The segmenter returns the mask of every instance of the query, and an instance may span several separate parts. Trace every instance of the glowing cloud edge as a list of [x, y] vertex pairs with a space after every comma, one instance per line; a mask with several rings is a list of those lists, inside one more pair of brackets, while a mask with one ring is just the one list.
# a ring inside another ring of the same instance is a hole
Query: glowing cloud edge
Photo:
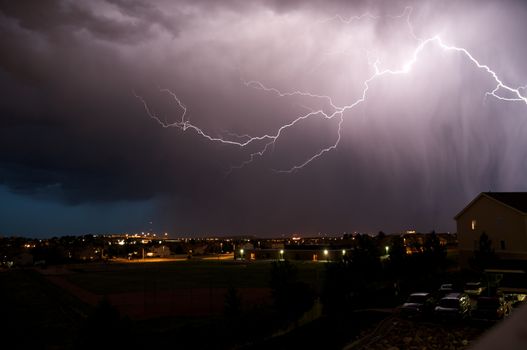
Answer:
[[[270, 146], [275, 144], [286, 130], [307, 119], [316, 116], [329, 120], [336, 118], [338, 122], [337, 136], [333, 144], [318, 151], [301, 163], [295, 165], [288, 169], [274, 170], [279, 173], [291, 173], [303, 168], [326, 153], [338, 148], [341, 138], [342, 125], [345, 119], [345, 113], [366, 101], [371, 82], [386, 75], [400, 75], [409, 73], [418, 60], [420, 53], [429, 45], [435, 44], [444, 51], [454, 51], [462, 54], [479, 69], [483, 70], [492, 77], [496, 84], [493, 89], [485, 93], [486, 97], [491, 96], [499, 100], [510, 102], [524, 102], [527, 106], [527, 96], [522, 95], [521, 90], [527, 90], [527, 86], [522, 86], [515, 88], [505, 84], [495, 71], [487, 65], [480, 63], [466, 48], [445, 44], [438, 34], [423, 40], [416, 37], [410, 21], [412, 7], [406, 7], [402, 14], [388, 17], [393, 18], [400, 18], [405, 17], [412, 37], [419, 41], [419, 45], [414, 49], [411, 58], [399, 69], [379, 69], [379, 59], [373, 63], [374, 73], [362, 83], [364, 87], [360, 97], [352, 103], [344, 106], [337, 106], [330, 96], [313, 94], [309, 92], [299, 91], [283, 92], [275, 88], [268, 87], [256, 80], [242, 81], [247, 87], [262, 90], [266, 92], [275, 94], [280, 97], [300, 96], [326, 100], [333, 109], [332, 113], [327, 113], [322, 110], [313, 110], [279, 127], [274, 134], [265, 134], [260, 136], [240, 135], [228, 133], [239, 140], [212, 136], [199, 127], [186, 120], [187, 108], [174, 92], [166, 88], [159, 88], [160, 92], [169, 94], [182, 111], [179, 121], [169, 123], [164, 121], [153, 112], [143, 97], [134, 92], [134, 96], [141, 101], [148, 116], [164, 128], [170, 128], [174, 127], [184, 131], [192, 130], [202, 137], [210, 141], [243, 148], [262, 141], [263, 145], [258, 151], [250, 153], [248, 159], [240, 164], [230, 167], [228, 173], [236, 169], [240, 169], [252, 163], [255, 159], [264, 155], [268, 150]], [[352, 16], [348, 20], [338, 15], [326, 20], [338, 20], [344, 23], [349, 23], [354, 20], [369, 19], [378, 19], [379, 17], [367, 13], [359, 16]], [[502, 91], [508, 92], [511, 97], [499, 96]]]

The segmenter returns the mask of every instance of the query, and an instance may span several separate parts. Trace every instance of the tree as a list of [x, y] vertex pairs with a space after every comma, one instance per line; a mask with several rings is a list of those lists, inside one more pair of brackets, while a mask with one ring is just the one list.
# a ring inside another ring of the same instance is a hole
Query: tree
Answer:
[[356, 239], [357, 243], [353, 252], [352, 257], [353, 265], [362, 270], [368, 273], [372, 273], [377, 272], [380, 268], [380, 260], [379, 260], [381, 249], [378, 245], [375, 239], [367, 235], [357, 235]]
[[372, 299], [373, 294], [381, 289], [384, 283], [382, 265], [380, 259], [380, 255], [384, 250], [384, 246], [378, 246], [382, 241], [367, 235], [357, 235], [355, 238], [355, 245], [353, 250], [350, 254], [350, 260], [344, 260], [340, 262], [330, 263], [326, 265], [326, 271], [323, 288], [322, 301], [324, 305], [325, 312], [332, 314], [345, 314], [350, 308], [363, 307]]
[[83, 349], [104, 348], [128, 348], [135, 345], [135, 333], [132, 327], [130, 320], [126, 318], [122, 318], [119, 312], [109, 301], [106, 297], [103, 297], [99, 303], [95, 307], [91, 314], [87, 318], [81, 328], [75, 348]]
[[224, 313], [226, 317], [230, 320], [236, 320], [240, 316], [241, 308], [241, 298], [237, 289], [231, 286], [227, 291], [225, 296]]
[[482, 232], [479, 239], [478, 250], [474, 251], [474, 256], [472, 260], [472, 267], [477, 270], [483, 270], [491, 266], [496, 263], [497, 258], [494, 251], [492, 247], [492, 242], [489, 237], [485, 232]]
[[425, 257], [425, 261], [429, 264], [429, 268], [437, 270], [444, 267], [446, 262], [446, 247], [442, 246], [438, 236], [433, 230], [432, 232], [428, 234], [425, 240], [423, 247], [423, 252]]
[[363, 283], [360, 281], [354, 280], [354, 275], [352, 269], [352, 263], [349, 261], [344, 261], [326, 264], [326, 269], [322, 292], [322, 301], [324, 305], [324, 312], [334, 315], [348, 312], [348, 307], [352, 304], [352, 300], [355, 293], [354, 287], [356, 283]]
[[399, 236], [393, 236], [390, 243], [389, 254], [390, 260], [393, 266], [399, 267], [403, 262], [406, 256], [406, 248], [404, 244], [403, 238]]
[[315, 297], [313, 290], [307, 284], [297, 280], [297, 268], [290, 262], [286, 260], [282, 261], [276, 261], [271, 264], [271, 274], [270, 285], [275, 308], [283, 318], [290, 321], [296, 319], [312, 307]]

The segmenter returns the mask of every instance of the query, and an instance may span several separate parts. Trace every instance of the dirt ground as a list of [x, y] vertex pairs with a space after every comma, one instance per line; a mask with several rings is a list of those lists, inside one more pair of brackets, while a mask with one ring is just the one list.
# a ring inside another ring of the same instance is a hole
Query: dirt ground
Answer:
[[[117, 293], [102, 295], [91, 292], [67, 280], [64, 276], [76, 272], [60, 267], [40, 270], [49, 281], [67, 291], [85, 303], [94, 306], [105, 296], [112, 305], [116, 307], [122, 315], [126, 315], [133, 319], [145, 319], [169, 316], [199, 316], [216, 315], [223, 313], [227, 288], [212, 287], [206, 288], [201, 287], [187, 288], [175, 288], [168, 290], [150, 290], [139, 292]], [[240, 296], [242, 307], [248, 307], [271, 303], [271, 292], [269, 288], [239, 288], [238, 292]]]

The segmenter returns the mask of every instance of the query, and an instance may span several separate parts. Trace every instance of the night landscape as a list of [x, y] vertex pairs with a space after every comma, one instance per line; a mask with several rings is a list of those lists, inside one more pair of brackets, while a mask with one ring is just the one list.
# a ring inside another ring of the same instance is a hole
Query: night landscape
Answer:
[[384, 349], [527, 349], [527, 202], [527, 2], [521, 0], [373, 1], [105, 0], [85, 1], [61, 0], [27, 1], [0, 0], [0, 312], [0, 348], [29, 349]]

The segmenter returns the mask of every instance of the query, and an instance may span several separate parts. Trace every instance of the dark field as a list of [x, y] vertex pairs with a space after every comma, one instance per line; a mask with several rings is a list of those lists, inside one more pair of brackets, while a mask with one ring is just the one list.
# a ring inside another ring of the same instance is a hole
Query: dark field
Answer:
[[[242, 263], [231, 261], [179, 261], [175, 262], [115, 264], [90, 264], [39, 269], [13, 269], [0, 272], [2, 323], [3, 344], [17, 344], [16, 348], [71, 349], [84, 348], [98, 344], [120, 348], [133, 348], [155, 345], [178, 349], [197, 348], [209, 348], [212, 343], [217, 348], [230, 348], [234, 345], [258, 343], [269, 337], [281, 327], [270, 307], [272, 301], [269, 288], [270, 262]], [[322, 282], [325, 267], [322, 263], [294, 263], [298, 270], [298, 278], [318, 290]], [[237, 319], [224, 319], [225, 296], [229, 287], [235, 287], [239, 292], [243, 311]], [[107, 306], [103, 299], [112, 305]]]
[[69, 293], [47, 281], [44, 276], [33, 270], [0, 271], [0, 289], [1, 331], [3, 344], [13, 344], [15, 349], [38, 348], [68, 348], [73, 345], [77, 331], [91, 310], [90, 306], [85, 304]]
[[[419, 342], [423, 339], [438, 338], [437, 344], [443, 344], [444, 337], [433, 337], [444, 325], [432, 323], [414, 324], [395, 318], [390, 308], [365, 310], [366, 302], [356, 310], [332, 316], [318, 314], [305, 322], [282, 321], [273, 306], [270, 284], [271, 262], [204, 261], [192, 260], [188, 261], [80, 264], [65, 266], [54, 266], [42, 269], [14, 269], [0, 271], [0, 299], [2, 344], [14, 344], [16, 349], [91, 349], [95, 347], [132, 349], [158, 347], [173, 349], [294, 349], [340, 349], [358, 339], [366, 339], [375, 348], [381, 349], [394, 344], [405, 349], [405, 342]], [[319, 293], [326, 274], [326, 263], [292, 262], [298, 272], [298, 280], [308, 284]], [[458, 334], [451, 339], [464, 348], [465, 341], [472, 342], [486, 327], [469, 327], [452, 327]], [[241, 311], [233, 318], [226, 313], [226, 296], [231, 287], [236, 288], [240, 301]], [[392, 320], [379, 341], [372, 342], [368, 336], [381, 320]], [[420, 328], [418, 337], [412, 333]]]
[[[184, 261], [145, 263], [82, 265], [69, 269], [71, 273], [63, 275], [65, 279], [74, 284], [93, 293], [102, 295], [106, 294], [166, 290], [185, 288], [265, 288], [269, 287], [270, 269], [270, 262], [261, 261], [257, 262], [242, 263], [233, 261], [190, 261]], [[298, 279], [309, 284], [318, 290], [323, 278], [324, 270], [324, 263], [307, 262], [305, 263], [294, 263], [298, 270]]]
[[[72, 266], [67, 269], [49, 269], [42, 271], [50, 281], [75, 295], [87, 304], [96, 305], [104, 296], [123, 314], [135, 319], [149, 319], [158, 317], [201, 316], [219, 315], [223, 312], [225, 298], [228, 288], [236, 288], [240, 295], [243, 310], [268, 305], [272, 302], [269, 286], [271, 262], [252, 262], [248, 263], [229, 261], [190, 260], [190, 261], [151, 262], [143, 263], [117, 263], [80, 265]], [[323, 263], [295, 263], [298, 273], [298, 279], [308, 284], [316, 291], [320, 289], [325, 269]]]

